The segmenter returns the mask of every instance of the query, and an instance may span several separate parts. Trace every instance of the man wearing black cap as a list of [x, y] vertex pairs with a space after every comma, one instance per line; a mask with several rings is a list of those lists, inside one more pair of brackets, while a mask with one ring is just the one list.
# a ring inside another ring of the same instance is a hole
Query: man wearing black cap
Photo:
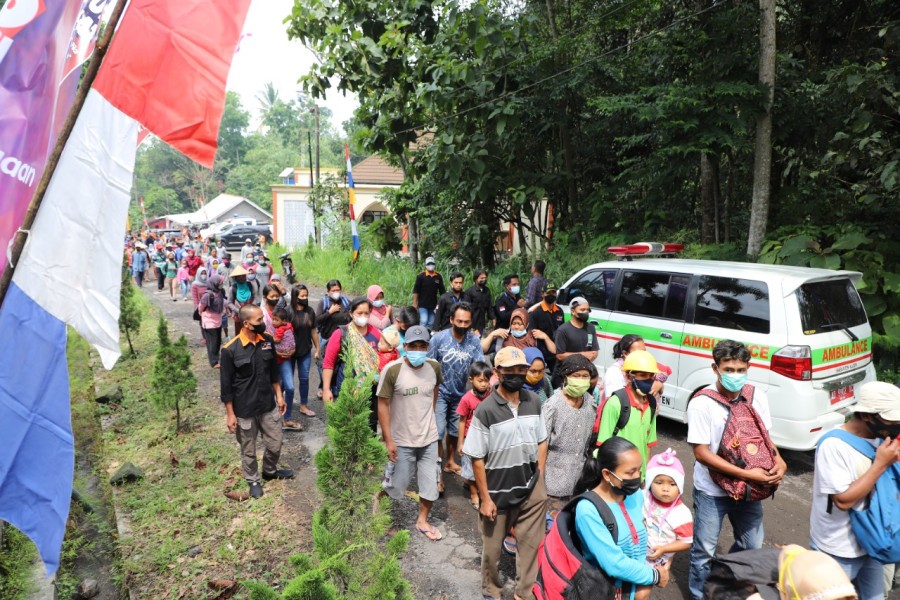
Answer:
[[413, 290], [413, 306], [419, 310], [420, 316], [420, 324], [429, 330], [433, 327], [435, 312], [439, 297], [446, 292], [445, 286], [441, 275], [435, 271], [435, 258], [427, 257], [425, 261], [425, 270], [417, 275]]
[[407, 329], [404, 346], [406, 355], [384, 366], [377, 390], [378, 402], [378, 416], [389, 461], [386, 467], [381, 490], [376, 497], [376, 503], [385, 494], [396, 500], [402, 500], [415, 470], [418, 488], [419, 507], [416, 530], [432, 541], [440, 540], [443, 534], [427, 521], [433, 504], [439, 495], [438, 489], [440, 462], [438, 456], [438, 435], [435, 412], [439, 386], [442, 381], [441, 368], [438, 362], [426, 357], [431, 337], [427, 329], [419, 324]]
[[[564, 312], [556, 305], [557, 291], [557, 285], [548, 282], [542, 287], [542, 301], [529, 309], [528, 331], [536, 329], [545, 333], [550, 339], [554, 339], [557, 330], [565, 321]], [[541, 340], [537, 340], [537, 346], [546, 358], [548, 372], [553, 372], [556, 361], [555, 354], [548, 352], [545, 343]]]

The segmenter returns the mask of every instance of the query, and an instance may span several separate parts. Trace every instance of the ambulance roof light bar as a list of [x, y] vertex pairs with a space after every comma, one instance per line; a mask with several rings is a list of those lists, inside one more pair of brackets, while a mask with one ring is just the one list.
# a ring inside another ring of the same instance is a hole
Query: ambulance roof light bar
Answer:
[[641, 242], [636, 244], [610, 247], [608, 251], [618, 257], [618, 260], [624, 260], [631, 261], [635, 257], [671, 257], [676, 253], [682, 251], [685, 247], [681, 244], [665, 244], [654, 242]]

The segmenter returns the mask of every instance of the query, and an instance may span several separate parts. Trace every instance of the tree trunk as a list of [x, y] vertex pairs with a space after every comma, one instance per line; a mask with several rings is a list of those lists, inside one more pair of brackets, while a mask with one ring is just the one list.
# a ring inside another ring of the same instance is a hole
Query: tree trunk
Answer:
[[134, 358], [135, 354], [130, 336], [129, 329], [127, 326], [125, 329], [126, 339], [127, 339], [130, 351], [130, 355]]
[[176, 399], [175, 403], [176, 413], [176, 435], [180, 433], [181, 431], [180, 407], [180, 402]]
[[716, 216], [717, 218], [718, 157], [707, 153], [702, 153], [700, 161], [701, 205], [701, 244], [712, 244], [718, 241]]
[[752, 200], [747, 249], [747, 255], [758, 256], [766, 233], [767, 221], [770, 200], [772, 115], [773, 109], [775, 78], [776, 40], [776, 27], [775, 0], [760, 0], [760, 38], [759, 83], [765, 94], [765, 110], [758, 118], [754, 162]]
[[[563, 100], [559, 104], [559, 139], [563, 150], [564, 164], [566, 175], [566, 196], [569, 208], [575, 207], [577, 200], [577, 191], [575, 177], [574, 152], [572, 147], [571, 136], [568, 119], [570, 111], [567, 102]], [[545, 0], [547, 8], [549, 25], [554, 44], [559, 44], [559, 37], [554, 0]], [[561, 48], [557, 48], [556, 55], [556, 62], [560, 71], [565, 67]], [[582, 235], [580, 227], [576, 232], [577, 237]]]
[[409, 256], [410, 260], [413, 265], [418, 265], [419, 261], [418, 252], [418, 234], [416, 221], [414, 217], [407, 215], [408, 225], [408, 238]]
[[722, 214], [721, 218], [723, 237], [723, 242], [727, 244], [730, 243], [730, 228], [731, 208], [734, 195], [734, 175], [735, 171], [734, 164], [734, 156], [733, 152], [728, 152], [728, 170], [725, 194], [722, 205]]

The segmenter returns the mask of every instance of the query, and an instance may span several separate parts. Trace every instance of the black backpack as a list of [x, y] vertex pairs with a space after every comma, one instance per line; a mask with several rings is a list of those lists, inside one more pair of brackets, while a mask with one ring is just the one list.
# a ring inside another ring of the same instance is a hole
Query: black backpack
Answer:
[[703, 600], [744, 600], [755, 593], [759, 593], [764, 600], [780, 600], [780, 594], [775, 586], [779, 575], [779, 556], [782, 551], [778, 548], [763, 548], [742, 551], [716, 556], [712, 560], [709, 574], [703, 586]]

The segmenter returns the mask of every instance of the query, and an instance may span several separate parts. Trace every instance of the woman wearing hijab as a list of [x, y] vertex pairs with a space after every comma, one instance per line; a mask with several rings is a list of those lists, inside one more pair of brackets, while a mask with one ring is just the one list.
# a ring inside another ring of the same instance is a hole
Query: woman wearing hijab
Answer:
[[536, 329], [528, 330], [529, 315], [527, 310], [523, 308], [516, 308], [510, 316], [510, 329], [497, 329], [482, 340], [482, 349], [486, 352], [490, 352], [492, 346], [495, 353], [502, 347], [511, 346], [521, 350], [537, 346], [537, 340], [542, 340], [549, 353], [556, 354], [556, 347], [554, 341], [543, 331]]
[[542, 406], [553, 393], [552, 386], [546, 368], [546, 362], [543, 355], [539, 349], [535, 347], [528, 347], [523, 350], [529, 366], [526, 376], [526, 381], [524, 388], [537, 394], [541, 402]]
[[242, 267], [238, 266], [232, 271], [231, 276], [232, 284], [230, 287], [226, 304], [226, 309], [235, 322], [235, 329], [236, 335], [241, 330], [242, 326], [239, 316], [240, 308], [247, 304], [256, 304], [255, 300], [258, 295], [258, 285], [255, 280], [248, 277], [253, 274]]
[[392, 319], [392, 306], [385, 304], [383, 289], [377, 285], [370, 285], [367, 291], [367, 297], [372, 305], [372, 309], [369, 319], [369, 324], [378, 329], [382, 330], [391, 325]]
[[208, 270], [205, 266], [201, 266], [197, 271], [194, 281], [191, 284], [191, 295], [193, 304], [196, 310], [199, 306], [200, 300], [207, 290], [208, 280]]
[[201, 332], [205, 341], [208, 359], [211, 367], [219, 368], [219, 355], [222, 337], [222, 318], [225, 311], [225, 297], [221, 287], [223, 279], [218, 275], [213, 275], [208, 278], [206, 290], [198, 302], [198, 311], [200, 315]]

